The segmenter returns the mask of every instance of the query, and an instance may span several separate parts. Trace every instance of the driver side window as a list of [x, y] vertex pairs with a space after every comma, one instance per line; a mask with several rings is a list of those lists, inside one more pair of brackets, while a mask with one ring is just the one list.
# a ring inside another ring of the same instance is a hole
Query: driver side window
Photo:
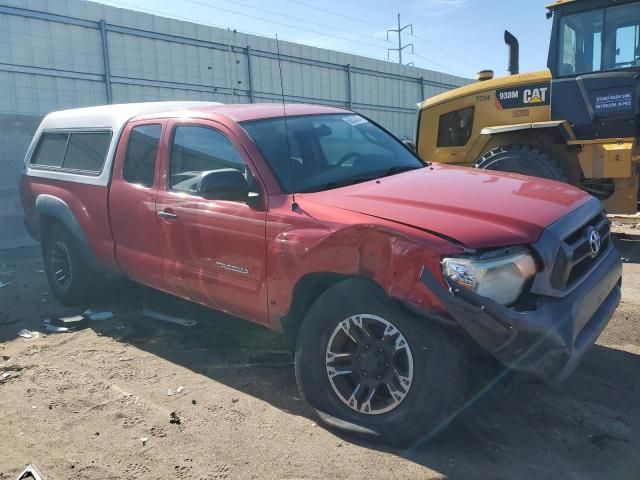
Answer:
[[250, 175], [240, 154], [226, 136], [220, 132], [208, 127], [192, 125], [175, 127], [171, 148], [169, 188], [174, 191], [187, 192], [193, 194], [197, 194], [203, 174], [213, 171], [232, 168], [240, 171], [246, 176]]

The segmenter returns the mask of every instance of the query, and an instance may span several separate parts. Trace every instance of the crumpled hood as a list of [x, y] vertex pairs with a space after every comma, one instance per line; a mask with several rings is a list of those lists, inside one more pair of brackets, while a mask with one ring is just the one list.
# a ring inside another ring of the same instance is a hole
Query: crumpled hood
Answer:
[[322, 192], [302, 194], [295, 198], [302, 201], [307, 200], [408, 225], [454, 239], [470, 248], [482, 248], [531, 243], [537, 240], [545, 228], [587, 201], [590, 197], [579, 189], [562, 183], [514, 174], [435, 164], [433, 166], [372, 181]]

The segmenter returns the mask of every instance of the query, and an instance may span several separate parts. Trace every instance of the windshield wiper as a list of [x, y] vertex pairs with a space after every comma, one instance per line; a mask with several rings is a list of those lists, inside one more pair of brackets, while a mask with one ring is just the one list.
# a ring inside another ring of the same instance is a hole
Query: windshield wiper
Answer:
[[424, 166], [404, 166], [396, 165], [383, 171], [372, 174], [353, 177], [326, 182], [322, 184], [312, 188], [300, 191], [300, 193], [310, 193], [333, 189], [364, 182], [374, 180], [385, 177], [408, 171], [424, 168]]
[[378, 173], [374, 175], [371, 175], [354, 177], [326, 182], [318, 186], [308, 189], [300, 191], [302, 193], [309, 193], [316, 192], [333, 189], [364, 182], [374, 180], [381, 177]]
[[423, 166], [405, 166], [397, 165], [391, 167], [384, 171], [384, 173], [380, 176], [384, 177], [393, 175], [401, 173], [408, 171], [424, 168], [424, 164]]

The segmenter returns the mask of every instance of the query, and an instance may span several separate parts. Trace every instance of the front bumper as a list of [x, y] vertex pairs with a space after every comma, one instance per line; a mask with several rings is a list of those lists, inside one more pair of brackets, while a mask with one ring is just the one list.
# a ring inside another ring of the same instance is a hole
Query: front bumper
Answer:
[[438, 298], [458, 325], [464, 329], [480, 346], [507, 366], [516, 370], [530, 372], [548, 381], [562, 381], [575, 369], [584, 354], [596, 340], [609, 321], [620, 301], [622, 268], [620, 257], [611, 241], [606, 251], [601, 254], [598, 262], [580, 284], [563, 297], [539, 296], [536, 309], [520, 312], [463, 288], [459, 289], [455, 296], [440, 285], [431, 272], [424, 268], [420, 279]]

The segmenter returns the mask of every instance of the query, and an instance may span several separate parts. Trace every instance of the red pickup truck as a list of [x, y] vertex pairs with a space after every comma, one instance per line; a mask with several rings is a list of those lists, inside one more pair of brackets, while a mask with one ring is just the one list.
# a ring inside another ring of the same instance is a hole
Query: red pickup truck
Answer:
[[236, 105], [167, 102], [96, 107], [50, 113], [42, 122], [27, 153], [21, 191], [27, 228], [42, 245], [46, 271], [52, 291], [63, 304], [80, 304], [99, 287], [102, 275], [114, 271], [142, 284], [215, 309], [223, 310], [288, 335], [295, 343], [296, 377], [302, 392], [322, 423], [399, 443], [412, 441], [442, 430], [462, 404], [466, 386], [466, 347], [472, 341], [509, 367], [551, 380], [565, 379], [605, 327], [620, 301], [621, 267], [600, 202], [580, 190], [561, 183], [511, 174], [432, 164], [420, 160], [410, 149], [373, 121], [344, 109], [319, 106], [266, 104]]

